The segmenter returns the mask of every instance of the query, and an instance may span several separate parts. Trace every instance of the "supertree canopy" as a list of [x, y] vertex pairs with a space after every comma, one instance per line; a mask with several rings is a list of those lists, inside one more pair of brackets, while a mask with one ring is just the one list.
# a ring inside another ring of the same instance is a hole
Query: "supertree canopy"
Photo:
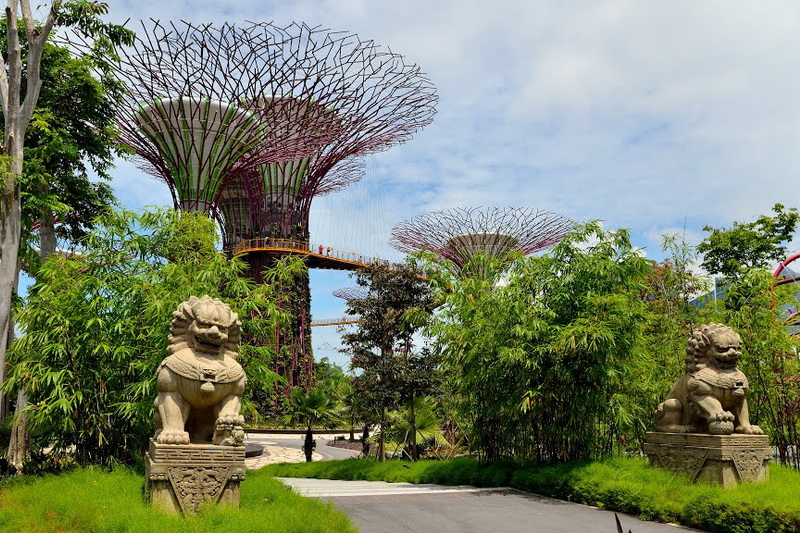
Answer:
[[[281, 59], [299, 71], [311, 73], [316, 79], [310, 85], [326, 93], [326, 106], [315, 102], [325, 128], [334, 134], [312, 154], [287, 161], [261, 165], [243, 176], [250, 190], [258, 190], [259, 208], [251, 211], [258, 237], [308, 241], [308, 224], [311, 202], [315, 197], [342, 189], [363, 175], [363, 165], [360, 156], [381, 151], [410, 139], [414, 132], [430, 123], [435, 112], [436, 95], [434, 87], [417, 66], [406, 64], [401, 56], [382, 48], [371, 41], [362, 41], [356, 35], [336, 33], [296, 24], [281, 28], [265, 22], [246, 28], [249, 38], [263, 48], [281, 41]], [[243, 236], [225, 236], [228, 243], [239, 242]]]
[[[777, 286], [800, 283], [800, 274], [797, 269], [797, 261], [800, 260], [800, 252], [792, 254], [779, 264], [773, 274], [774, 281], [772, 287], [773, 292]], [[785, 312], [784, 322], [794, 337], [800, 337], [800, 307], [794, 305], [787, 308]]]
[[[381, 151], [411, 138], [415, 131], [432, 122], [437, 98], [434, 87], [417, 66], [405, 64], [403, 57], [357, 36], [296, 23], [283, 27], [270, 23], [249, 23], [243, 26], [181, 23], [164, 25], [156, 21], [144, 25], [133, 46], [122, 51], [118, 71], [127, 88], [129, 102], [119, 118], [120, 140], [134, 150], [144, 170], [169, 184], [176, 208], [208, 212], [220, 221], [227, 248], [253, 238], [308, 239], [308, 218], [312, 198], [342, 189], [363, 176], [363, 166], [359, 156]], [[236, 224], [230, 219], [245, 216], [239, 209], [227, 209], [233, 196], [247, 202], [250, 221]], [[232, 195], [224, 191], [237, 181], [240, 188]]]
[[491, 208], [472, 207], [468, 208], [457, 208], [429, 213], [397, 224], [391, 232], [391, 247], [406, 253], [422, 250], [429, 250], [438, 256], [451, 262], [457, 271], [461, 270], [477, 252], [493, 257], [501, 258], [513, 250], [526, 255], [543, 250], [559, 242], [575, 225], [572, 219], [551, 212], [526, 208]]
[[[151, 25], [144, 24], [133, 46], [122, 50], [117, 74], [126, 84], [128, 106], [123, 106], [118, 123], [122, 143], [130, 146], [138, 157], [142, 168], [168, 184], [177, 208], [219, 215], [217, 208], [225, 187], [243, 174], [268, 164], [307, 157], [335, 138], [340, 121], [333, 112], [333, 103], [337, 95], [318, 84], [309, 82], [308, 71], [301, 71], [288, 50], [298, 47], [285, 32], [276, 31], [268, 35], [251, 27], [242, 28], [226, 24], [219, 27], [186, 23], [164, 25], [154, 21]], [[318, 70], [309, 74], [324, 77], [326, 73]], [[302, 31], [292, 37], [302, 42]]]
[[358, 286], [351, 286], [338, 289], [332, 291], [332, 295], [339, 298], [343, 299], [347, 301], [354, 299], [362, 299], [368, 297], [368, 290], [366, 287]]

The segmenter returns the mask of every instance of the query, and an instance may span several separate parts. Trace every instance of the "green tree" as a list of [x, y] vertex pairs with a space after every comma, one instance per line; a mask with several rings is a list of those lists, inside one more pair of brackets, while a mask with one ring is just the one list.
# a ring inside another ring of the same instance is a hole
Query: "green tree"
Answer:
[[[206, 294], [227, 301], [243, 320], [243, 334], [263, 338], [286, 318], [276, 307], [271, 285], [256, 285], [240, 275], [246, 266], [238, 259], [229, 259], [216, 249], [215, 224], [205, 216], [166, 210], [138, 215], [128, 212], [110, 213], [87, 235], [83, 254], [69, 258], [54, 256], [45, 261], [17, 319], [24, 334], [15, 342], [10, 353], [11, 371], [3, 387], [7, 392], [21, 387], [29, 395], [27, 414], [35, 447], [53, 446], [54, 453], [67, 453], [74, 447], [76, 460], [81, 464], [137, 461], [152, 432], [152, 412], [156, 389], [156, 370], [166, 352], [171, 314], [189, 296]], [[271, 388], [276, 378], [270, 367], [275, 355], [270, 347], [242, 346], [241, 361], [250, 381], [248, 389]], [[244, 414], [252, 418], [253, 403], [245, 401]]]
[[[436, 447], [443, 446], [448, 444], [442, 432], [442, 419], [437, 415], [435, 402], [431, 397], [417, 396], [413, 402], [397, 411], [390, 414], [391, 422], [386, 433], [387, 440], [394, 446], [395, 453], [400, 452], [401, 456], [414, 461], [419, 459], [419, 447]], [[421, 444], [416, 443], [418, 438]]]
[[796, 208], [787, 209], [779, 203], [773, 207], [774, 216], [762, 215], [753, 222], [747, 223], [734, 222], [732, 228], [714, 228], [706, 225], [703, 230], [711, 233], [697, 247], [697, 251], [704, 255], [701, 265], [709, 274], [720, 274], [732, 279], [737, 279], [751, 270], [764, 268], [786, 257], [786, 243], [791, 241], [800, 217]]
[[[47, 43], [42, 58], [42, 89], [25, 138], [25, 159], [21, 181], [24, 260], [34, 274], [39, 254], [30, 253], [37, 240], [42, 256], [46, 257], [55, 252], [57, 238], [71, 245], [85, 235], [93, 220], [108, 210], [115, 201], [108, 183], [89, 180], [89, 169], [102, 180], [109, 180], [114, 158], [125, 153], [116, 141], [117, 131], [113, 122], [116, 108], [120, 101], [122, 89], [119, 82], [98, 70], [96, 61], [90, 56], [76, 57], [66, 48]], [[57, 216], [59, 224], [53, 224]]]
[[[20, 257], [28, 273], [35, 275], [41, 261], [56, 252], [58, 239], [66, 246], [72, 248], [85, 233], [94, 219], [109, 209], [115, 199], [107, 183], [89, 181], [89, 167], [99, 178], [108, 179], [114, 156], [123, 154], [115, 140], [118, 135], [113, 123], [115, 109], [121, 97], [121, 85], [97, 67], [99, 62], [90, 56], [76, 57], [68, 49], [47, 42], [44, 49], [41, 68], [42, 88], [25, 139], [23, 173], [19, 180], [22, 199], [22, 231]], [[18, 416], [14, 428], [13, 449], [20, 448], [19, 455], [24, 458], [27, 438], [24, 424], [25, 416]], [[19, 392], [16, 403], [18, 410], [22, 410], [27, 402], [23, 390]], [[26, 34], [20, 31], [20, 43], [24, 49], [27, 45]], [[0, 418], [3, 414], [4, 406], [0, 400]]]
[[[119, 95], [119, 85], [108, 76], [107, 61], [115, 58], [114, 46], [132, 43], [133, 33], [121, 26], [104, 23], [100, 17], [108, 12], [107, 4], [88, 0], [57, 0], [52, 3], [44, 23], [35, 22], [28, 0], [8, 1], [6, 16], [1, 23], [6, 36], [0, 45], [0, 100], [4, 130], [4, 176], [0, 206], [0, 386], [5, 376], [5, 355], [13, 335], [13, 296], [17, 285], [20, 252], [28, 267], [37, 268], [39, 256], [30, 252], [30, 229], [36, 220], [42, 220], [39, 231], [41, 256], [46, 257], [56, 251], [56, 234], [53, 211], [61, 212], [64, 222], [59, 229], [63, 236], [74, 237], [83, 231], [82, 227], [111, 201], [108, 186], [90, 184], [81, 158], [87, 157], [91, 167], [103, 178], [112, 158], [114, 131], [110, 126], [114, 105]], [[51, 32], [58, 27], [74, 29], [94, 40], [87, 58], [73, 58], [67, 51], [48, 42]], [[12, 437], [12, 462], [19, 464], [26, 456], [25, 416], [17, 416]], [[26, 401], [23, 390], [18, 396], [17, 408], [23, 408]], [[104, 73], [97, 82], [89, 72], [93, 68]], [[6, 413], [6, 403], [0, 394], [0, 417]]]
[[734, 293], [744, 286], [749, 296], [740, 299], [745, 304], [734, 307], [720, 306], [708, 310], [709, 321], [722, 322], [734, 328], [742, 337], [742, 355], [739, 365], [749, 380], [748, 405], [752, 422], [761, 426], [770, 437], [772, 444], [777, 447], [783, 459], [789, 461], [795, 466], [800, 466], [800, 457], [791, 451], [800, 441], [797, 424], [800, 418], [800, 363], [797, 356], [800, 345], [783, 322], [788, 310], [797, 307], [797, 287], [790, 285], [773, 287], [774, 280], [768, 271], [755, 270], [746, 274], [729, 287], [728, 294]]
[[751, 419], [764, 428], [783, 458], [797, 466], [800, 460], [791, 450], [800, 440], [798, 433], [798, 420], [800, 416], [800, 384], [796, 378], [800, 373], [797, 338], [791, 335], [791, 329], [785, 323], [786, 316], [797, 308], [797, 284], [777, 286], [768, 269], [786, 256], [786, 245], [791, 241], [800, 217], [795, 207], [787, 210], [781, 203], [773, 207], [774, 216], [763, 215], [750, 223], [734, 222], [731, 229], [705, 227], [711, 234], [696, 248], [706, 256], [703, 265], [708, 271], [726, 276], [724, 298], [720, 305], [707, 305], [703, 311], [703, 320], [726, 323], [739, 332], [743, 341], [741, 367], [750, 380], [749, 401]]
[[422, 380], [421, 376], [411, 373], [412, 362], [420, 370], [424, 365], [415, 363], [420, 357], [413, 354], [413, 338], [435, 306], [427, 282], [421, 275], [421, 271], [410, 265], [397, 265], [392, 268], [377, 268], [358, 271], [356, 278], [359, 285], [367, 289], [367, 297], [349, 300], [347, 304], [347, 313], [361, 318], [354, 331], [343, 335], [342, 339], [345, 351], [351, 355], [351, 367], [361, 372], [353, 381], [353, 387], [364, 402], [372, 405], [379, 414], [381, 429], [378, 452], [378, 456], [383, 460], [385, 456], [384, 436], [387, 423], [387, 411], [393, 409], [409, 397], [406, 392], [414, 385], [408, 379]]
[[26, 132], [35, 112], [44, 81], [42, 73], [42, 60], [51, 32], [57, 27], [72, 28], [94, 38], [93, 54], [96, 58], [113, 57], [115, 44], [132, 42], [133, 34], [120, 26], [103, 23], [100, 17], [107, 13], [107, 4], [86, 0], [53, 0], [44, 22], [40, 23], [34, 20], [29, 0], [9, 0], [5, 12], [6, 52], [0, 59], [0, 103], [2, 108], [4, 131], [3, 179], [0, 197], [0, 296], [0, 370], [4, 367], [4, 359], [10, 337], [12, 312], [11, 303], [16, 284], [22, 225], [21, 185], [25, 155]]
[[435, 351], [440, 354], [458, 416], [458, 424], [467, 433], [470, 448], [485, 462], [503, 458], [527, 458], [551, 462], [593, 457], [610, 453], [613, 443], [630, 422], [630, 404], [620, 392], [624, 383], [641, 378], [630, 373], [631, 361], [641, 356], [638, 350], [645, 309], [641, 297], [641, 282], [650, 265], [630, 243], [627, 231], [606, 232], [596, 222], [578, 228], [546, 254], [538, 257], [491, 260], [494, 275], [453, 280], [438, 264], [431, 264], [428, 273], [443, 304], [430, 327]]

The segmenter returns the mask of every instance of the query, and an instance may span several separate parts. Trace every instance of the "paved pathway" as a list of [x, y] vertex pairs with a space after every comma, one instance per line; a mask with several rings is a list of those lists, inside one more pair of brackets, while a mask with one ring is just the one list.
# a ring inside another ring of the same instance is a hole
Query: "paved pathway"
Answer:
[[[304, 435], [290, 434], [277, 434], [247, 433], [245, 442], [264, 446], [264, 455], [245, 459], [246, 469], [257, 469], [268, 464], [286, 462], [297, 463], [305, 461], [305, 456], [302, 450]], [[315, 435], [316, 447], [312, 457], [313, 461], [318, 461], [342, 459], [357, 456], [359, 452], [338, 448], [329, 447], [325, 444], [336, 435]]]
[[[304, 495], [321, 498], [331, 502], [351, 517], [362, 533], [406, 532], [411, 533], [482, 533], [486, 532], [507, 533], [616, 533], [614, 513], [590, 507], [509, 489], [483, 489], [472, 487], [449, 487], [400, 483], [281, 478], [282, 481]], [[641, 521], [631, 516], [619, 515], [625, 532], [630, 529], [633, 533], [674, 533], [696, 531], [672, 525]]]

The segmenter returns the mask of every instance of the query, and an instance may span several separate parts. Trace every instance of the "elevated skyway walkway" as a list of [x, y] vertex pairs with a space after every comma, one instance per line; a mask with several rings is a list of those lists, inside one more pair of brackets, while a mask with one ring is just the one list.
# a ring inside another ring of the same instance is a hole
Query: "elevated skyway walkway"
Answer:
[[272, 255], [298, 255], [305, 256], [309, 268], [313, 268], [352, 271], [364, 268], [389, 267], [391, 262], [375, 257], [371, 257], [303, 241], [284, 239], [249, 239], [237, 243], [232, 250], [235, 255], [252, 253], [256, 252]]
[[352, 324], [363, 322], [362, 318], [356, 317], [339, 317], [341, 318], [323, 319], [316, 320], [312, 318], [311, 325], [312, 327], [321, 326], [334, 326]]

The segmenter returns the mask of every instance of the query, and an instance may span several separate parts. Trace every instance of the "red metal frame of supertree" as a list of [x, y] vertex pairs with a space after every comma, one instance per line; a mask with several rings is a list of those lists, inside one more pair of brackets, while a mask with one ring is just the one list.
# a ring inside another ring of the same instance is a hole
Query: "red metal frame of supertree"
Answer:
[[[338, 93], [320, 82], [328, 75], [323, 64], [313, 72], [300, 69], [298, 63], [309, 55], [303, 33], [272, 32], [268, 39], [254, 33], [253, 26], [194, 24], [186, 22], [164, 24], [152, 21], [143, 24], [133, 46], [121, 49], [115, 73], [125, 85], [127, 105], [121, 105], [117, 123], [121, 143], [133, 149], [141, 169], [168, 184], [176, 208], [205, 212], [218, 217], [217, 205], [226, 187], [239, 176], [262, 165], [295, 160], [316, 153], [338, 135], [340, 121], [330, 112], [339, 97]], [[182, 175], [192, 173], [215, 173], [215, 179], [193, 184]], [[164, 125], [171, 125], [183, 144], [179, 144], [163, 134]], [[223, 149], [214, 154], [213, 141], [223, 139]], [[87, 42], [73, 41], [76, 46], [89, 46]], [[247, 188], [251, 183], [242, 179], [240, 187]], [[186, 135], [186, 125], [197, 128]], [[249, 197], [259, 193], [247, 190]]]
[[[800, 258], [800, 253], [796, 253], [791, 255], [779, 264], [773, 274], [774, 281], [773, 285], [773, 289], [778, 286], [787, 284], [800, 282], [800, 275], [790, 269], [789, 266]], [[787, 310], [787, 315], [784, 320], [785, 325], [793, 329], [792, 334], [795, 337], [800, 337], [800, 308], [794, 307]], [[790, 275], [787, 277], [787, 270]], [[773, 300], [773, 306], [775, 305]]]
[[576, 225], [572, 219], [552, 212], [527, 208], [463, 207], [428, 213], [399, 223], [392, 229], [390, 245], [401, 252], [409, 253], [421, 250], [427, 250], [451, 262], [459, 271], [478, 250], [491, 256], [501, 257], [513, 250], [526, 255], [543, 250], [559, 242]]
[[[294, 241], [309, 241], [309, 211], [314, 198], [342, 189], [363, 176], [363, 155], [378, 152], [410, 139], [414, 132], [432, 121], [437, 99], [434, 87], [417, 66], [406, 64], [401, 56], [350, 34], [332, 34], [327, 31], [296, 24], [281, 28], [271, 24], [256, 24], [249, 28], [254, 41], [263, 38], [266, 47], [271, 41], [293, 43], [284, 54], [301, 71], [313, 71], [318, 77], [314, 84], [329, 88], [336, 96], [334, 104], [329, 108], [335, 124], [336, 136], [311, 156], [282, 163], [262, 166], [241, 174], [241, 179], [248, 184], [246, 190], [259, 192], [250, 196], [250, 212], [252, 219], [248, 225], [256, 239], [286, 239]], [[293, 326], [293, 334], [298, 341], [290, 343], [293, 361], [299, 345], [303, 351], [310, 350], [310, 322], [301, 321]], [[266, 250], [262, 253], [252, 251], [247, 255], [256, 279], [262, 268], [275, 260], [275, 254]], [[307, 307], [311, 304], [307, 277], [297, 287], [296, 299]], [[226, 247], [248, 239], [245, 235], [225, 234]]]
[[[252, 226], [257, 237], [301, 240], [308, 240], [308, 220], [312, 201], [316, 197], [342, 189], [363, 176], [363, 156], [381, 151], [410, 139], [416, 131], [433, 121], [437, 99], [433, 85], [421, 72], [419, 66], [407, 64], [401, 56], [352, 34], [336, 33], [295, 23], [282, 28], [270, 23], [260, 23], [247, 27], [248, 39], [266, 49], [279, 43], [280, 59], [292, 65], [293, 70], [307, 74], [308, 85], [326, 94], [325, 126], [335, 133], [310, 156], [272, 165], [251, 168], [241, 176], [250, 191], [260, 191], [250, 197], [260, 205], [251, 205]], [[283, 176], [281, 180], [269, 180], [264, 171], [276, 170]], [[227, 245], [241, 240], [241, 236], [226, 236]]]

